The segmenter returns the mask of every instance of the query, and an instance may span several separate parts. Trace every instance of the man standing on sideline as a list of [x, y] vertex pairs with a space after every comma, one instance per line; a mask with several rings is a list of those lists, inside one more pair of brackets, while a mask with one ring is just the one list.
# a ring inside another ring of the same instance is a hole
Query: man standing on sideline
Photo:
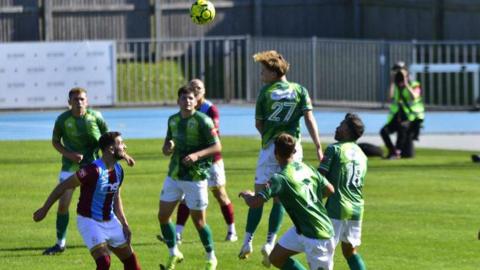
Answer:
[[[307, 90], [299, 84], [287, 81], [286, 75], [289, 68], [289, 64], [282, 55], [275, 51], [265, 51], [253, 55], [255, 62], [261, 63], [261, 79], [266, 84], [260, 91], [256, 101], [255, 120], [255, 125], [262, 138], [262, 148], [259, 154], [255, 179], [255, 192], [262, 191], [273, 174], [281, 169], [274, 155], [274, 140], [281, 133], [288, 133], [296, 139], [296, 151], [293, 157], [295, 161], [301, 161], [303, 157], [302, 148], [300, 142], [301, 135], [300, 130], [300, 120], [303, 115], [305, 123], [316, 149], [316, 154], [319, 162], [323, 157], [316, 121], [313, 114], [311, 101]], [[277, 233], [284, 215], [284, 209], [279, 201], [275, 199], [270, 215], [267, 239], [261, 251], [264, 257], [263, 264], [269, 265], [268, 257], [274, 245]], [[238, 256], [241, 260], [247, 258], [253, 251], [252, 244], [254, 233], [262, 218], [263, 207], [249, 208], [247, 219], [246, 232], [242, 247]]]
[[[210, 174], [208, 178], [208, 187], [211, 189], [212, 193], [218, 202], [225, 221], [228, 227], [225, 241], [235, 242], [238, 238], [235, 230], [233, 205], [226, 191], [226, 179], [223, 159], [221, 153], [219, 152], [214, 154], [212, 167], [210, 169]], [[209, 116], [213, 121], [214, 125], [218, 133], [219, 127], [219, 112], [216, 106], [211, 102], [205, 98], [205, 87], [203, 82], [199, 79], [193, 79], [189, 82], [189, 86], [195, 91], [195, 95], [198, 103], [196, 107], [197, 110]], [[177, 241], [181, 241], [182, 237], [181, 236], [185, 225], [189, 215], [189, 210], [184, 201], [182, 201], [179, 205], [177, 213], [176, 230], [177, 236]]]
[[193, 89], [184, 85], [178, 91], [178, 103], [180, 108], [179, 112], [169, 117], [167, 133], [162, 150], [165, 155], [172, 155], [169, 166], [168, 174], [163, 185], [160, 198], [158, 217], [163, 238], [169, 249], [169, 256], [166, 265], [161, 265], [162, 269], [170, 270], [175, 269], [176, 264], [183, 261], [183, 255], [179, 250], [176, 242], [175, 227], [169, 220], [179, 201], [184, 199], [190, 211], [191, 216], [206, 252], [206, 263], [205, 270], [216, 270], [217, 260], [214, 252], [212, 231], [206, 222], [206, 210], [208, 203], [208, 192], [207, 181], [212, 163], [212, 156], [221, 151], [221, 146], [216, 129], [211, 119], [206, 115], [196, 110], [197, 100]]
[[272, 197], [277, 196], [285, 208], [294, 225], [283, 235], [270, 254], [269, 259], [274, 266], [280, 269], [297, 269], [301, 270], [306, 268], [299, 262], [291, 257], [305, 251], [310, 270], [319, 269], [329, 270], [333, 269], [333, 228], [321, 198], [327, 197], [334, 192], [333, 186], [313, 168], [301, 162], [294, 161], [294, 156], [296, 144], [295, 139], [289, 134], [284, 133], [275, 138], [275, 156], [281, 167], [281, 171], [273, 175], [264, 189], [258, 192], [244, 191], [239, 194], [249, 207], [256, 208], [260, 207]]
[[[108, 128], [100, 112], [88, 108], [87, 90], [77, 87], [69, 90], [68, 101], [70, 109], [64, 112], [56, 119], [52, 137], [52, 145], [62, 156], [62, 166], [58, 181], [62, 182], [75, 173], [79, 168], [89, 164], [98, 158], [98, 141], [101, 135], [107, 132]], [[74, 190], [73, 188], [65, 191], [59, 200], [56, 223], [56, 227], [57, 241], [55, 245], [47, 249], [42, 253], [45, 255], [53, 255], [61, 253], [65, 250], [66, 244], [66, 235], [69, 218], [69, 208]], [[136, 163], [130, 156], [126, 155], [125, 159], [130, 167]]]
[[328, 198], [326, 205], [329, 216], [332, 220], [335, 233], [335, 246], [341, 241], [342, 252], [351, 270], [365, 270], [366, 267], [362, 258], [358, 252], [358, 248], [361, 243], [361, 236], [362, 220], [364, 208], [364, 202], [362, 190], [364, 185], [365, 177], [367, 170], [367, 158], [355, 141], [363, 135], [364, 129], [364, 125], [360, 118], [355, 114], [348, 113], [337, 128], [335, 134], [336, 143], [329, 145], [325, 151], [325, 155], [320, 165], [319, 171], [332, 183], [335, 189], [335, 193]]
[[126, 157], [126, 147], [119, 132], [107, 132], [100, 137], [98, 144], [103, 153], [101, 158], [84, 167], [57, 185], [45, 202], [33, 215], [34, 221], [38, 222], [44, 219], [52, 205], [66, 192], [80, 186], [80, 195], [77, 210], [78, 215], [77, 220], [78, 229], [84, 241], [96, 263], [97, 270], [110, 270], [110, 250], [122, 261], [125, 270], [141, 270], [136, 257], [131, 246], [131, 232], [123, 210], [120, 188], [123, 182], [124, 176], [123, 169], [117, 161]]

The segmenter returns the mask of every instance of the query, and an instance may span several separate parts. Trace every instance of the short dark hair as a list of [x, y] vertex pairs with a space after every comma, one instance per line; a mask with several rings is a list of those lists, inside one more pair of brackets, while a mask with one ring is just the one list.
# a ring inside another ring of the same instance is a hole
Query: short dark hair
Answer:
[[86, 93], [85, 94], [88, 92], [83, 88], [79, 87], [75, 87], [70, 90], [68, 95], [69, 99], [70, 100], [74, 94]]
[[178, 90], [177, 95], [179, 99], [182, 95], [187, 94], [193, 93], [195, 96], [195, 92], [194, 89], [188, 86], [189, 85], [183, 85], [185, 86], [181, 86]]
[[103, 151], [109, 147], [115, 144], [115, 139], [119, 136], [121, 136], [121, 133], [116, 131], [109, 131], [111, 132], [107, 132], [102, 135], [99, 140], [99, 148]]
[[274, 142], [275, 146], [275, 153], [279, 155], [280, 157], [284, 158], [288, 158], [294, 154], [295, 152], [296, 141], [294, 137], [289, 134], [285, 133], [280, 133], [282, 134], [278, 135]]
[[355, 141], [363, 135], [365, 127], [362, 121], [358, 115], [353, 113], [347, 113], [345, 116], [345, 120], [349, 128], [351, 136]]

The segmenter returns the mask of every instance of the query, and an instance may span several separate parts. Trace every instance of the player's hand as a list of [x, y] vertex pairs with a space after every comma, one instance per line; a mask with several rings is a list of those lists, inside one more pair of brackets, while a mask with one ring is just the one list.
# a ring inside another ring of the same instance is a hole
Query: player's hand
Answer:
[[175, 144], [173, 140], [169, 140], [169, 141], [165, 143], [163, 148], [163, 152], [165, 155], [169, 155], [172, 154], [175, 147]]
[[124, 225], [123, 228], [123, 232], [128, 244], [130, 244], [131, 240], [131, 231], [128, 225]]
[[43, 220], [48, 212], [48, 209], [46, 209], [43, 207], [41, 207], [33, 213], [33, 219], [35, 222], [39, 222], [39, 221]]
[[188, 166], [188, 167], [193, 165], [198, 159], [198, 155], [197, 155], [194, 153], [191, 154], [185, 157], [182, 161], [184, 165]]
[[75, 163], [80, 163], [83, 159], [83, 155], [79, 153], [74, 152], [70, 152], [66, 157]]
[[255, 195], [256, 194], [252, 191], [250, 190], [246, 190], [241, 192], [238, 194], [238, 197], [240, 197], [244, 199], [246, 199], [246, 197], [251, 197]]
[[133, 167], [135, 165], [135, 161], [132, 157], [127, 154], [125, 154], [124, 159], [126, 162], [128, 166]]

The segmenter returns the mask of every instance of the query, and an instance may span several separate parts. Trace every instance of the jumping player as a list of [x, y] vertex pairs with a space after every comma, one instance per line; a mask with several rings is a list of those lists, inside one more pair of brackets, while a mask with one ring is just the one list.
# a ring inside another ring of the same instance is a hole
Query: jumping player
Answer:
[[[296, 151], [293, 157], [295, 161], [301, 161], [303, 157], [302, 148], [300, 142], [300, 118], [304, 117], [305, 123], [316, 149], [316, 154], [319, 162], [323, 157], [316, 121], [313, 114], [311, 101], [307, 90], [299, 84], [288, 81], [286, 77], [289, 68], [289, 64], [282, 55], [275, 51], [265, 51], [253, 55], [255, 61], [261, 63], [261, 78], [266, 85], [261, 89], [257, 98], [255, 114], [256, 127], [262, 138], [262, 148], [259, 154], [255, 179], [255, 192], [262, 191], [273, 174], [281, 169], [274, 155], [274, 140], [281, 133], [288, 133], [296, 139]], [[264, 257], [263, 264], [270, 265], [268, 257], [274, 245], [277, 233], [280, 227], [284, 212], [282, 205], [275, 199], [270, 215], [268, 233], [266, 242], [261, 251]], [[241, 260], [247, 258], [253, 251], [252, 244], [254, 233], [261, 219], [263, 207], [249, 208], [247, 219], [246, 232], [242, 247], [238, 256]]]

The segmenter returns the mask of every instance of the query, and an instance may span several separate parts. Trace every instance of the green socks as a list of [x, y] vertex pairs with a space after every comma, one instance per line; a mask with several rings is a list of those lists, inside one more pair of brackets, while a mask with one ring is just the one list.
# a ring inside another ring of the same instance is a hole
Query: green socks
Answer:
[[279, 231], [284, 215], [285, 210], [281, 203], [273, 203], [273, 205], [269, 218], [269, 224], [268, 233], [271, 234], [275, 234]]
[[213, 239], [211, 231], [208, 225], [206, 223], [205, 225], [202, 229], [198, 230], [199, 235], [202, 243], [204, 247], [206, 252], [209, 253], [213, 250]]
[[167, 248], [172, 248], [176, 245], [175, 228], [174, 224], [170, 222], [169, 223], [160, 225], [162, 234], [166, 244], [169, 247]]
[[254, 208], [249, 208], [248, 212], [246, 228], [246, 232], [247, 232], [253, 235], [255, 231], [261, 220], [262, 215], [263, 211], [263, 205], [262, 207]]
[[62, 241], [64, 244], [66, 237], [67, 228], [69, 221], [69, 214], [68, 212], [65, 214], [58, 214], [57, 212], [56, 227], [57, 241]]
[[300, 262], [290, 257], [291, 258], [288, 258], [284, 265], [281, 268], [281, 270], [307, 270]]
[[366, 267], [362, 258], [359, 253], [356, 253], [351, 256], [351, 257], [347, 259], [347, 262], [351, 270], [366, 270]]

